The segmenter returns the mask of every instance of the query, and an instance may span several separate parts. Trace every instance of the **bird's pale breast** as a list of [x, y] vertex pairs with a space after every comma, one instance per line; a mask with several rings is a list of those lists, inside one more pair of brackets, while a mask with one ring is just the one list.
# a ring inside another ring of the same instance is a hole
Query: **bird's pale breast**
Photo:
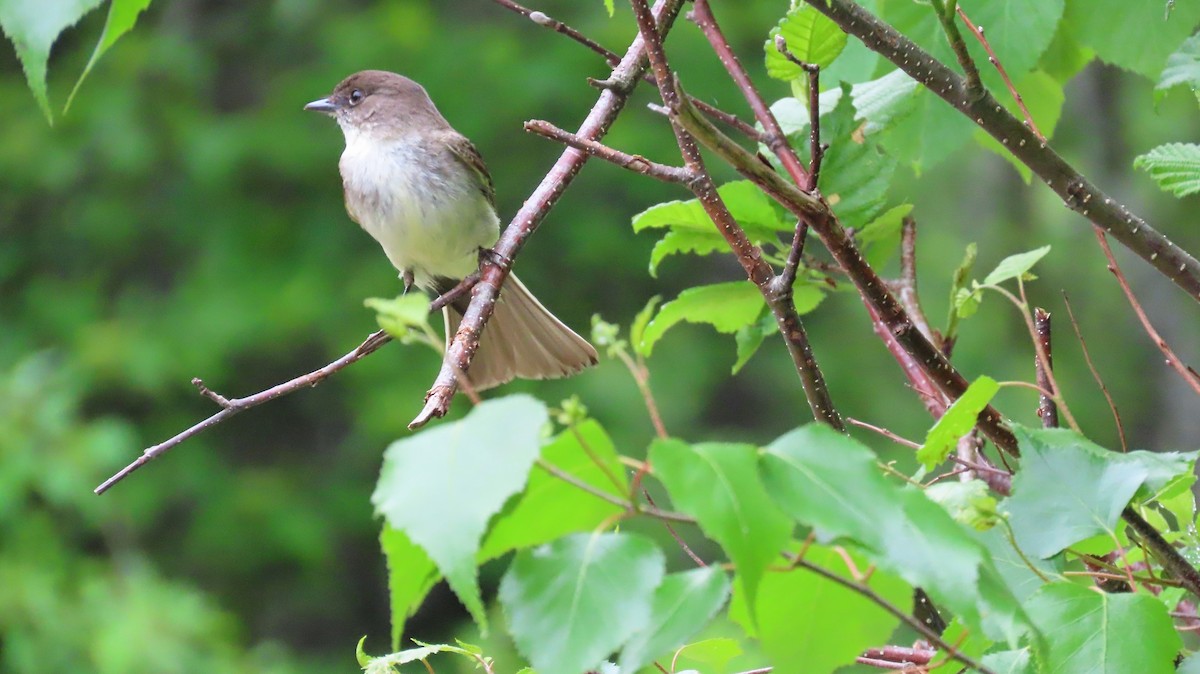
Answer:
[[399, 271], [412, 270], [419, 285], [427, 286], [433, 277], [461, 278], [476, 269], [478, 248], [492, 246], [498, 235], [498, 221], [492, 206], [483, 195], [471, 172], [463, 169], [456, 158], [441, 144], [427, 144], [419, 138], [382, 141], [360, 134], [349, 134], [339, 165], [345, 190], [347, 208], [353, 218], [379, 242], [391, 262]]

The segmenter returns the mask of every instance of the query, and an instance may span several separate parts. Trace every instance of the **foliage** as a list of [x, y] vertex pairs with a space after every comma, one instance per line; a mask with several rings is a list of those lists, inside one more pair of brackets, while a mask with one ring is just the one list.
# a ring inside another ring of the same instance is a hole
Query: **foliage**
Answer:
[[[973, 148], [1004, 155], [1028, 182], [1032, 174], [997, 141], [810, 6], [714, 8], [743, 44], [766, 50], [752, 74], [764, 91], [788, 90], [770, 105], [803, 160], [811, 160], [808, 74], [778, 51], [777, 34], [798, 59], [822, 66], [820, 192], [877, 272], [895, 270], [906, 217], [938, 234], [921, 240], [923, 301], [950, 316], [933, 338], [975, 382], [955, 402], [918, 389], [937, 419], [925, 419], [872, 336], [845, 276], [810, 242], [791, 291], [840, 408], [926, 442], [913, 454], [802, 421], [803, 398], [764, 294], [725, 259], [726, 243], [700, 203], [631, 179], [607, 181], [603, 198], [565, 200], [532, 244], [520, 272], [573, 325], [595, 312], [632, 317], [630, 330], [595, 322], [610, 359], [595, 374], [495, 397], [413, 436], [399, 430], [438, 363], [425, 350], [403, 349], [401, 366], [378, 355], [317, 391], [248, 414], [224, 433], [201, 437], [100, 501], [88, 492], [96, 479], [209, 409], [180, 393], [197, 371], [224, 387], [261, 388], [342, 354], [377, 323], [403, 342], [440, 347], [422, 296], [359, 301], [397, 289], [385, 263], [344, 220], [334, 172], [337, 133], [293, 111], [363, 63], [406, 70], [428, 85], [445, 113], [490, 156], [504, 210], [512, 211], [554, 152], [510, 132], [534, 110], [577, 111], [563, 84], [597, 63], [546, 30], [479, 20], [431, 3], [381, 4], [328, 15], [303, 2], [174, 13], [147, 0], [112, 0], [103, 26], [84, 18], [79, 32], [101, 36], [90, 52], [59, 35], [100, 3], [0, 1], [0, 22], [25, 75], [0, 72], [9, 140], [1, 150], [0, 278], [0, 538], [0, 670], [323, 672], [345, 664], [354, 637], [391, 631], [391, 654], [357, 657], [366, 672], [453, 670], [573, 672], [833, 670], [884, 644], [928, 640], [939, 672], [977, 665], [993, 672], [1174, 671], [1198, 662], [1173, 625], [1185, 595], [1120, 517], [1136, 511], [1191, 561], [1200, 558], [1192, 484], [1197, 452], [1114, 452], [1103, 403], [1083, 396], [1086, 372], [1071, 352], [1056, 351], [1056, 403], [1073, 407], [1084, 428], [1035, 430], [1012, 379], [1028, 378], [1031, 347], [987, 293], [1008, 299], [1024, 320], [1065, 286], [1083, 298], [1083, 329], [1143, 446], [1172, 446], [1165, 430], [1185, 424], [1142, 359], [1123, 357], [1143, 337], [1098, 308], [1113, 297], [1103, 265], [1072, 252], [1090, 235], [1054, 206], [1005, 184], [1007, 167]], [[1142, 108], [1194, 123], [1194, 98], [1180, 112], [1173, 90], [1196, 87], [1196, 5], [1108, 0], [959, 1], [987, 37], [1042, 132], [1065, 148], [1083, 110], [1066, 84], [1097, 59], [1154, 81], [1110, 74], [1140, 106], [1112, 143], [1154, 148], [1134, 163], [1177, 197], [1200, 191], [1195, 146], [1173, 142]], [[769, 264], [782, 267], [797, 222], [758, 188], [714, 163], [719, 196]], [[955, 58], [932, 3], [863, 2], [946, 64]], [[1022, 455], [991, 467], [956, 449], [989, 403], [1005, 411]], [[706, 99], [740, 112], [740, 100], [700, 42], [671, 42], [682, 80]], [[628, 112], [609, 142], [668, 157], [672, 136], [660, 118]], [[609, 0], [602, 7], [563, 5], [561, 13], [614, 45], [632, 35], [629, 14]], [[75, 106], [53, 132], [19, 105], [26, 85], [45, 117], [52, 117], [46, 65], [79, 75], [66, 102]], [[927, 592], [950, 624], [943, 634], [906, 621], [915, 587]], [[1018, 112], [981, 45], [965, 34], [985, 86]], [[245, 42], [225, 29], [245, 21], [273, 38]], [[640, 407], [657, 420], [659, 404], [667, 426], [650, 437]], [[722, 376], [733, 334], [736, 379]], [[155, 23], [123, 37], [147, 8]], [[985, 479], [959, 482], [960, 462]], [[1167, 203], [1162, 211], [1182, 221], [1187, 207]], [[555, 410], [540, 401], [576, 393]], [[976, 259], [994, 270], [972, 281]], [[479, 646], [449, 641], [451, 628]]]

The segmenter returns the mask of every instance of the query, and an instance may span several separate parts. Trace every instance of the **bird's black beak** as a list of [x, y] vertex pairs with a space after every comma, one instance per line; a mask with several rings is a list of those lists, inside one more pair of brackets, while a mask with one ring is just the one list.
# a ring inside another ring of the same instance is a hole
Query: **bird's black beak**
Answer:
[[309, 111], [314, 111], [333, 115], [339, 107], [328, 98], [323, 98], [306, 104], [303, 109]]

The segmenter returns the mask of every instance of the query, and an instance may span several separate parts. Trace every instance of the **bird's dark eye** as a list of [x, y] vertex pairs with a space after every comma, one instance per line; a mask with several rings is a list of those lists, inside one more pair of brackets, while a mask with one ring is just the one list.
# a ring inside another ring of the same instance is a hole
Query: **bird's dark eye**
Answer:
[[361, 89], [355, 89], [350, 93], [348, 100], [351, 106], [356, 105], [362, 101], [365, 96]]

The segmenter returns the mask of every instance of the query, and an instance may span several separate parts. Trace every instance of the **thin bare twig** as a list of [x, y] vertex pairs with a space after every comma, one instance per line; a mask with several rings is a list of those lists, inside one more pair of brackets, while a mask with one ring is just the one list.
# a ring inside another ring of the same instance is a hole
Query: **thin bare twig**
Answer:
[[538, 457], [536, 465], [554, 477], [563, 481], [611, 504], [619, 507], [631, 514], [642, 514], [665, 521], [693, 524], [697, 521], [689, 516], [679, 513], [659, 509], [655, 507], [640, 507], [636, 504], [603, 490], [583, 481], [544, 459]]
[[584, 138], [541, 120], [532, 120], [525, 123], [524, 127], [526, 131], [554, 140], [583, 151], [626, 169], [665, 182], [686, 185], [693, 177], [693, 173], [686, 168], [666, 165], [651, 161], [640, 155], [633, 155], [622, 152], [591, 139]]
[[[123, 479], [147, 463], [177, 446], [183, 442], [243, 411], [289, 394], [301, 389], [314, 387], [330, 376], [374, 352], [392, 340], [391, 336], [381, 330], [372, 334], [355, 349], [336, 360], [318, 369], [252, 395], [241, 398], [227, 398], [213, 391], [199, 378], [193, 378], [192, 383], [202, 395], [221, 407], [220, 411], [164, 441], [148, 448], [134, 461], [99, 485], [94, 491], [97, 495], [102, 494]], [[451, 289], [431, 302], [430, 311], [438, 311], [448, 305], [470, 290], [478, 279], [478, 274], [472, 274]]]
[[957, 5], [956, 10], [958, 15], [980, 43], [988, 54], [989, 60], [1001, 76], [1009, 92], [1016, 102], [1031, 130], [1043, 143], [1047, 138], [1039, 130], [1021, 95], [1013, 83], [1005, 69], [986, 38], [982, 27], [976, 27], [967, 16], [961, 5]]
[[1130, 305], [1135, 312], [1146, 333], [1166, 358], [1166, 363], [1180, 375], [1196, 394], [1200, 394], [1200, 379], [1192, 368], [1183, 363], [1166, 341], [1154, 328], [1130, 287], [1114, 256], [1103, 231], [1096, 229], [1095, 235], [1108, 261], [1108, 269], [1116, 278]]
[[1128, 452], [1127, 441], [1120, 414], [1110, 393], [1094, 364], [1079, 325], [1074, 315], [1068, 296], [1064, 291], [1063, 298], [1073, 329], [1080, 343], [1086, 363], [1092, 375], [1102, 392], [1113, 416], [1123, 452]]
[[[543, 12], [532, 10], [511, 0], [492, 0], [496, 3], [529, 19], [540, 26], [546, 27], [570, 38], [603, 57], [610, 66], [616, 66], [621, 60], [620, 56], [566, 24], [550, 17]], [[757, 140], [760, 136], [758, 130], [735, 115], [724, 111], [699, 99], [693, 99], [692, 103], [704, 113], [751, 138]], [[643, 72], [641, 78], [656, 87], [652, 74]], [[610, 80], [594, 81], [597, 86], [607, 87], [611, 85]]]
[[946, 642], [937, 632], [899, 608], [877, 593], [867, 585], [855, 582], [800, 558], [793, 558], [793, 564], [799, 568], [804, 568], [863, 596], [903, 622], [909, 627], [920, 634], [929, 643], [937, 647], [940, 651], [969, 668], [983, 674], [995, 674], [994, 670], [988, 668]]

